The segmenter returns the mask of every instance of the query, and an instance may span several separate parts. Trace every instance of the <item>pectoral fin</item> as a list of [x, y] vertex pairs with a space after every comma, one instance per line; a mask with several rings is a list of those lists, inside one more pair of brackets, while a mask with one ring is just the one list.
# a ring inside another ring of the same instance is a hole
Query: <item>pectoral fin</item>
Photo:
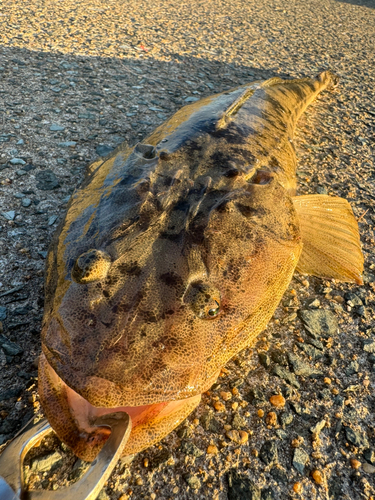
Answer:
[[293, 203], [300, 221], [301, 233], [303, 248], [297, 267], [299, 272], [327, 278], [333, 278], [341, 281], [354, 282], [362, 285], [363, 257], [361, 249], [357, 222], [349, 204], [345, 199], [323, 195], [307, 195], [293, 197]]

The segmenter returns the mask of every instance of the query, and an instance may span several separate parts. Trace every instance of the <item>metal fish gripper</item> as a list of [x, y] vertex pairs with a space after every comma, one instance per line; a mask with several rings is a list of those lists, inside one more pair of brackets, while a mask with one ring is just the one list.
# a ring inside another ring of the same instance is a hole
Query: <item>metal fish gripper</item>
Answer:
[[70, 498], [77, 500], [95, 500], [116, 465], [129, 438], [132, 426], [129, 414], [122, 412], [116, 412], [97, 418], [94, 425], [110, 427], [111, 431], [110, 436], [96, 458], [90, 465], [89, 469], [80, 480], [70, 486], [56, 490], [26, 490], [24, 482], [23, 463], [28, 451], [34, 446], [40, 443], [42, 439], [53, 431], [47, 420], [43, 419], [35, 425], [28, 425], [25, 431], [17, 436], [0, 455], [0, 500], [66, 500]]

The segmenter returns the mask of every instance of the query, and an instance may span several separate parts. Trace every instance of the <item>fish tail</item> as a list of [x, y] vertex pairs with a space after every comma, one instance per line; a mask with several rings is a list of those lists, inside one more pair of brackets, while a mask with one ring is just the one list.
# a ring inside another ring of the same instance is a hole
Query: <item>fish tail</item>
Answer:
[[321, 73], [317, 76], [317, 79], [322, 82], [325, 86], [325, 88], [334, 88], [338, 85], [339, 81], [339, 76], [328, 70]]
[[284, 80], [277, 77], [262, 83], [255, 91], [253, 95], [242, 107], [243, 113], [248, 109], [246, 120], [254, 132], [253, 137], [253, 142], [260, 165], [264, 165], [273, 170], [278, 176], [279, 182], [293, 194], [296, 188], [296, 172], [297, 166], [295, 150], [292, 142], [297, 122], [300, 116], [322, 91], [336, 86], [339, 78], [330, 71], [324, 71], [314, 78], [308, 78], [289, 80]]
[[339, 81], [338, 76], [328, 70], [321, 73], [315, 78], [309, 78], [290, 80], [282, 80], [278, 78], [268, 80], [264, 85], [266, 92], [279, 102], [287, 113], [289, 112], [288, 127], [290, 136], [293, 136], [296, 124], [300, 116], [322, 91], [336, 87]]

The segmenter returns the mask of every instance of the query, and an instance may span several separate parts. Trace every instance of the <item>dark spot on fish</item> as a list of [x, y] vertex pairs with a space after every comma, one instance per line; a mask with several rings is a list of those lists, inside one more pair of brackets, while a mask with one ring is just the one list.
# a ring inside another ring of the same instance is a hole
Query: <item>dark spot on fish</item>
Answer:
[[273, 177], [271, 173], [265, 170], [257, 170], [257, 171], [253, 177], [249, 180], [250, 183], [258, 185], [266, 185], [270, 183], [273, 179]]
[[230, 275], [230, 279], [235, 282], [237, 282], [241, 277], [241, 272], [240, 266], [230, 263], [228, 266], [228, 271]]
[[270, 104], [271, 104], [272, 108], [272, 112], [275, 112], [281, 116], [281, 117], [285, 115], [286, 110], [279, 100], [278, 100], [268, 94], [264, 96], [260, 96], [260, 100], [261, 98], [265, 103]]
[[306, 95], [302, 88], [298, 85], [297, 85], [293, 87], [292, 88], [293, 93], [297, 95], [297, 96], [300, 100], [304, 100], [306, 97]]
[[222, 167], [220, 168], [225, 168], [227, 167], [229, 162], [233, 160], [231, 156], [220, 151], [215, 151], [217, 152], [213, 153], [210, 159], [215, 167], [217, 168]]
[[316, 90], [314, 83], [315, 82], [309, 81], [308, 80], [303, 83], [308, 86], [310, 89], [310, 91], [311, 89], [314, 93]]
[[205, 198], [205, 202], [206, 204], [204, 210], [203, 208], [203, 213], [202, 215], [200, 211], [201, 216], [204, 216], [204, 213], [207, 213], [207, 209], [210, 209], [214, 205], [227, 196], [230, 191], [228, 190], [210, 189], [212, 190], [207, 191]]
[[107, 277], [107, 279], [105, 281], [105, 285], [110, 286], [111, 286], [117, 283], [119, 278], [116, 276], [112, 276], [114, 275]]
[[218, 130], [214, 130], [210, 133], [215, 137], [224, 139], [228, 144], [247, 144], [247, 138], [252, 135], [255, 135], [255, 130], [250, 127], [244, 126], [240, 127], [236, 124], [231, 121], [228, 125], [223, 128], [219, 128]]
[[168, 187], [172, 185], [173, 183], [174, 185], [174, 180], [176, 180], [172, 177], [170, 176], [164, 176], [163, 178], [163, 182], [164, 186]]
[[161, 275], [159, 277], [165, 284], [169, 286], [176, 287], [182, 285], [183, 281], [181, 277], [177, 274], [173, 272], [169, 272]]
[[273, 155], [269, 161], [269, 166], [273, 168], [280, 168], [281, 166], [279, 160], [274, 156]]
[[164, 336], [160, 338], [159, 341], [165, 348], [172, 348], [177, 346], [178, 344], [178, 340], [175, 338], [171, 336]]
[[119, 304], [118, 306], [114, 306], [113, 310], [115, 308], [118, 313], [122, 313], [131, 311], [132, 307], [130, 304], [122, 303], [124, 304]]
[[159, 237], [159, 238], [164, 239], [175, 242], [178, 241], [183, 238], [185, 234], [185, 230], [183, 230], [178, 233], [169, 233], [166, 231], [164, 231], [160, 232]]
[[204, 234], [206, 227], [207, 223], [207, 219], [205, 213], [199, 212], [190, 223], [189, 226], [188, 235], [191, 243], [196, 244], [202, 244], [204, 240]]
[[202, 147], [199, 143], [193, 140], [187, 140], [185, 144], [186, 149], [190, 152], [199, 151], [201, 151]]
[[159, 320], [155, 313], [151, 311], [142, 311], [142, 315], [147, 323], [157, 323]]
[[145, 194], [145, 193], [149, 192], [150, 188], [150, 182], [148, 179], [144, 179], [138, 183], [135, 189], [136, 189], [136, 193], [139, 195]]
[[103, 290], [103, 292], [102, 292], [104, 297], [108, 298], [110, 295], [110, 294], [107, 290]]
[[176, 204], [174, 205], [173, 210], [178, 210], [182, 211], [186, 213], [189, 211], [190, 207], [190, 205], [185, 199], [181, 198], [182, 199], [178, 200]]
[[120, 273], [123, 274], [127, 274], [133, 276], [138, 276], [141, 274], [142, 270], [140, 266], [139, 266], [137, 262], [132, 262], [128, 263], [125, 263], [119, 264], [117, 268]]
[[224, 200], [220, 202], [215, 208], [219, 213], [222, 213], [226, 211], [227, 210], [227, 206], [229, 202], [229, 200]]
[[138, 179], [135, 177], [131, 175], [126, 175], [119, 183], [118, 185], [122, 185], [121, 186], [125, 185], [129, 185], [135, 183]]
[[109, 322], [105, 322], [101, 320], [101, 323], [108, 328], [111, 326], [113, 321], [112, 320]]
[[189, 235], [192, 243], [195, 244], [202, 244], [204, 240], [205, 237], [204, 236], [205, 226], [198, 226], [189, 231]]
[[163, 161], [165, 161], [169, 160], [171, 155], [169, 155], [171, 154], [165, 151], [161, 151], [159, 154], [159, 158]]
[[241, 172], [237, 169], [233, 168], [224, 173], [224, 176], [229, 178], [233, 178], [237, 177]]
[[254, 215], [257, 211], [256, 209], [250, 206], [239, 203], [237, 203], [236, 206], [242, 215], [246, 217], [250, 217]]

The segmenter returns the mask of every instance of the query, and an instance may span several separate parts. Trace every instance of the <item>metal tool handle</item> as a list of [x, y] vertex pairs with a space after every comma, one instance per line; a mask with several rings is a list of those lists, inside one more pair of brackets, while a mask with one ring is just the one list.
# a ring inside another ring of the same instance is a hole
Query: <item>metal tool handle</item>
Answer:
[[0, 475], [0, 500], [19, 500], [19, 498], [5, 480]]
[[[51, 427], [46, 419], [43, 419], [34, 426], [32, 421], [27, 425], [24, 432], [17, 435], [0, 456], [0, 464], [1, 484], [7, 483], [14, 492], [16, 500], [21, 498], [23, 486], [23, 472], [22, 468], [24, 459], [29, 450], [36, 445], [47, 435], [52, 432]], [[0, 500], [3, 500], [1, 495]]]
[[[0, 478], [0, 486], [4, 493], [0, 490], [0, 500], [66, 500], [71, 498], [75, 500], [95, 500], [116, 465], [129, 438], [131, 431], [131, 420], [128, 414], [123, 412], [104, 415], [95, 421], [95, 425], [111, 427], [111, 434], [95, 460], [91, 463], [88, 471], [79, 481], [68, 487], [53, 491], [41, 490], [24, 491], [22, 466], [24, 458], [29, 449], [51, 431], [49, 424], [44, 421], [15, 439], [0, 457], [0, 471], [4, 478]], [[14, 490], [13, 497], [9, 495], [12, 491], [11, 486]]]

